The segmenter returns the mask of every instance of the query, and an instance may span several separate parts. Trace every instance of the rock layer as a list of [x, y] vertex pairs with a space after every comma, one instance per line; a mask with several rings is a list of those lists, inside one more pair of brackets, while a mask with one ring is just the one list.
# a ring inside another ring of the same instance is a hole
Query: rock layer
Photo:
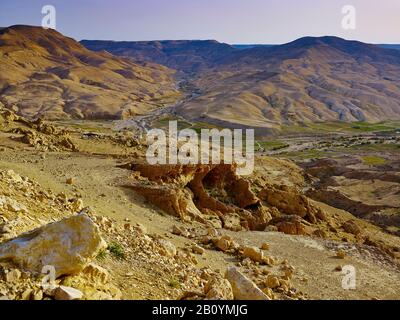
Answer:
[[205, 222], [206, 216], [212, 216], [220, 221], [221, 226], [226, 225], [228, 229], [237, 230], [243, 228], [263, 230], [271, 218], [268, 210], [263, 209], [258, 198], [252, 190], [249, 182], [243, 178], [236, 175], [234, 165], [223, 164], [219, 165], [152, 165], [131, 163], [121, 167], [138, 172], [140, 177], [147, 179], [146, 184], [142, 180], [130, 181], [129, 186], [138, 193], [170, 214], [185, 219], [194, 219]]

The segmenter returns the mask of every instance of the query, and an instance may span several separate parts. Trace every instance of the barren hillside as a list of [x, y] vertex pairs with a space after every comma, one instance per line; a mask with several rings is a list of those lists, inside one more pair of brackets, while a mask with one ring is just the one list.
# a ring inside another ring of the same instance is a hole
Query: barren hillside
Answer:
[[88, 50], [74, 40], [66, 37], [51, 29], [46, 30], [40, 27], [22, 26], [13, 26], [0, 30], [0, 101], [9, 108], [22, 115], [32, 118], [39, 116], [54, 119], [80, 118], [89, 119], [114, 119], [130, 117], [167, 104], [176, 99], [178, 95], [172, 76], [174, 72], [165, 67], [151, 63], [139, 65], [127, 60], [115, 57], [108, 53], [104, 52], [95, 53]]
[[[240, 49], [222, 44], [203, 42], [116, 42], [86, 41], [82, 43], [93, 50], [108, 50], [114, 54], [161, 63], [178, 70], [186, 71], [185, 86], [195, 92], [174, 110], [188, 120], [206, 122], [227, 127], [252, 126], [269, 133], [282, 125], [327, 121], [362, 121], [377, 122], [390, 119], [399, 119], [400, 97], [399, 79], [400, 63], [400, 51], [373, 45], [331, 37], [312, 38], [306, 37], [284, 45]], [[188, 63], [194, 69], [187, 69]]]

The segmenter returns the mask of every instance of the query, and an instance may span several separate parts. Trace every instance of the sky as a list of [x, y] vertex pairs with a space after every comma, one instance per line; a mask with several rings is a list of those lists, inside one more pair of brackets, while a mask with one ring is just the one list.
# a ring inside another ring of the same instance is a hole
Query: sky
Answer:
[[[53, 5], [56, 10], [56, 29], [63, 34], [77, 39], [130, 40], [202, 39], [212, 39], [232, 44], [276, 44], [285, 43], [304, 36], [318, 36], [331, 35], [373, 43], [400, 43], [400, 0], [230, 0], [82, 0], [0, 0], [0, 26], [4, 27], [16, 24], [40, 25], [43, 17], [42, 10], [43, 5]], [[343, 29], [342, 24], [343, 15], [342, 8], [346, 5], [352, 5], [355, 9], [355, 29]]]

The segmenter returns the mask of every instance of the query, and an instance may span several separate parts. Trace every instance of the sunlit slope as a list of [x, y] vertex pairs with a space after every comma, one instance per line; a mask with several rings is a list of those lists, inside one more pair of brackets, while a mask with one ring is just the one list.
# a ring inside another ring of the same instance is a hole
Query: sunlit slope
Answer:
[[175, 99], [177, 94], [172, 76], [173, 72], [165, 67], [154, 64], [139, 65], [127, 60], [115, 57], [105, 52], [94, 52], [90, 51], [74, 40], [66, 37], [53, 30], [27, 26], [13, 26], [0, 30], [0, 99], [7, 107], [12, 108], [20, 114], [30, 117], [42, 116], [55, 119], [76, 118], [122, 118], [145, 112], [160, 105], [164, 102]]

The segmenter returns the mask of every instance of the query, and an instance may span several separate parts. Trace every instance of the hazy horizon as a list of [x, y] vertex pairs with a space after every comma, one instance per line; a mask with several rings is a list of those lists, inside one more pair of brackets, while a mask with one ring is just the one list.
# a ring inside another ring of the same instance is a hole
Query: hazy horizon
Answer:
[[[371, 0], [354, 0], [350, 3], [339, 0], [326, 1], [308, 0], [295, 3], [291, 0], [202, 0], [198, 1], [176, 0], [165, 1], [159, 0], [138, 1], [118, 0], [113, 2], [102, 0], [65, 1], [55, 0], [50, 2], [38, 0], [0, 2], [0, 25], [4, 27], [17, 24], [40, 25], [43, 15], [41, 11], [42, 7], [49, 4], [56, 7], [57, 31], [76, 39], [130, 41], [173, 40], [214, 40], [231, 44], [279, 44], [286, 43], [305, 36], [336, 36], [347, 39], [379, 44], [400, 44], [400, 0], [386, 0], [378, 6]], [[349, 4], [356, 8], [356, 30], [346, 30], [342, 28], [341, 23], [343, 16], [342, 7]]]
[[[92, 38], [74, 39], [80, 41], [102, 41], [125, 42], [152, 42], [161, 41], [159, 42], [166, 41], [216, 41], [234, 46], [273, 46], [285, 44], [295, 41], [302, 38], [310, 37], [314, 37], [318, 38], [323, 37], [337, 37], [339, 36], [329, 35], [313, 36], [307, 35], [303, 35], [298, 38], [292, 39], [287, 42], [277, 43], [231, 43], [219, 41], [216, 39], [194, 39], [196, 38], [188, 39], [190, 38], [184, 39], [157, 39], [135, 40], [136, 39], [126, 40], [104, 39], [96, 38], [90, 39]], [[400, 40], [399, 42], [388, 43], [388, 42], [382, 43], [384, 42], [375, 43], [369, 42], [365, 42], [366, 43], [380, 45], [400, 45]], [[18, 25], [23, 25], [25, 24], [13, 24], [15, 25], [1, 26], [0, 25], [0, 29], [6, 28]], [[364, 42], [359, 39], [350, 39], [339, 37], [345, 40], [352, 41], [357, 41]], [[63, 36], [71, 37], [70, 35], [63, 33], [59, 30], [55, 30], [65, 35]], [[26, 25], [27, 26], [38, 27], [42, 27], [39, 25]]]

